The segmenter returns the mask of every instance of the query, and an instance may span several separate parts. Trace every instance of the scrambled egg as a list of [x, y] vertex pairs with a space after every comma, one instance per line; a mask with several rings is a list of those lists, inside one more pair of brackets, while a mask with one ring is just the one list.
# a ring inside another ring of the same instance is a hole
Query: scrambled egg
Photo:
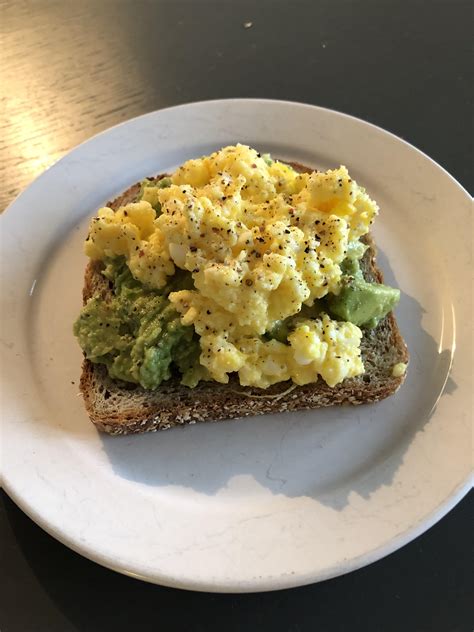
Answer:
[[104, 207], [93, 220], [85, 248], [86, 254], [95, 260], [123, 254], [134, 277], [150, 288], [162, 288], [177, 267], [191, 272], [195, 289], [172, 292], [168, 298], [181, 315], [183, 325], [192, 325], [200, 337], [201, 352], [200, 361], [215, 381], [226, 383], [230, 373], [237, 372], [241, 384], [265, 388], [274, 383], [291, 378], [297, 384], [313, 382], [320, 376], [331, 386], [365, 371], [360, 356], [361, 329], [350, 323], [333, 321], [325, 314], [315, 319], [299, 318], [286, 344], [264, 336], [277, 322], [299, 314], [303, 306], [310, 306], [329, 292], [338, 295], [342, 263], [349, 249], [357, 248], [359, 238], [367, 232], [378, 210], [377, 206], [349, 175], [345, 167], [329, 171], [300, 174], [285, 164], [263, 157], [253, 149], [241, 144], [227, 147], [209, 156], [189, 161], [174, 172], [168, 187], [146, 186], [141, 202], [126, 205], [116, 212]]

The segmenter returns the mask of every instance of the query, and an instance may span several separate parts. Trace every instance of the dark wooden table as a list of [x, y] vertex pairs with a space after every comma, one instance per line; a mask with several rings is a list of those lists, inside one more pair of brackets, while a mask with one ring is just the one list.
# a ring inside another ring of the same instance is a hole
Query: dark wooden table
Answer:
[[[471, 59], [471, 9], [468, 0], [419, 1], [386, 0], [240, 1], [186, 1], [65, 0], [10, 1], [0, 2], [0, 81], [2, 104], [0, 123], [0, 205], [2, 209], [39, 174], [77, 144], [109, 126], [151, 110], [187, 101], [240, 96], [292, 99], [321, 105], [356, 115], [392, 131], [425, 151], [472, 192]], [[3, 493], [0, 509], [1, 549], [0, 632], [50, 632], [126, 630], [284, 630], [290, 632], [311, 630], [456, 631], [473, 630], [474, 614], [468, 598], [472, 584], [472, 494], [426, 534], [384, 560], [349, 575], [312, 586], [276, 593], [248, 595], [207, 595], [157, 587], [123, 577], [89, 562], [56, 542], [35, 525]]]

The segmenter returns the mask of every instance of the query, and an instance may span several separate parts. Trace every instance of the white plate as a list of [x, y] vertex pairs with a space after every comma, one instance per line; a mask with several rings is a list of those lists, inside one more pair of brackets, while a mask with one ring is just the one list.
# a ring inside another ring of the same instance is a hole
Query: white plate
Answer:
[[[83, 144], [38, 178], [11, 206], [3, 219], [3, 469], [5, 490], [32, 519], [66, 545], [107, 567], [156, 583], [209, 591], [258, 591], [302, 585], [345, 573], [381, 558], [416, 537], [446, 513], [469, 489], [471, 468], [472, 357], [470, 288], [470, 197], [454, 179], [425, 155], [387, 132], [349, 116], [309, 105], [263, 100], [226, 100], [191, 104], [151, 113], [113, 128]], [[83, 270], [86, 262], [81, 249], [89, 217], [98, 206], [143, 177], [168, 170], [185, 160], [240, 140], [265, 152], [325, 169], [343, 164], [382, 206], [375, 232], [381, 251], [380, 262], [389, 282], [403, 289], [397, 317], [412, 356], [407, 381], [397, 395], [372, 406], [332, 409], [193, 426], [157, 434], [120, 438], [101, 436], [89, 422], [78, 393], [81, 353], [70, 330], [80, 306]]]

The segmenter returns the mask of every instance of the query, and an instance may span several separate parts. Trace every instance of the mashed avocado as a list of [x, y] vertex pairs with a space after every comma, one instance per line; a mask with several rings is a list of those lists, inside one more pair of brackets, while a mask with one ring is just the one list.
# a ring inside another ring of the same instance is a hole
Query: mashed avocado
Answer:
[[233, 373], [242, 385], [263, 388], [291, 378], [297, 385], [314, 382], [321, 377], [330, 387], [364, 372], [360, 348], [362, 333], [358, 326], [373, 328], [398, 301], [399, 291], [364, 280], [358, 262], [368, 247], [359, 239], [367, 234], [378, 211], [377, 203], [352, 179], [344, 166], [325, 172], [297, 173], [293, 168], [239, 143], [202, 158], [189, 160], [169, 177], [143, 180], [135, 200], [117, 209], [103, 207], [91, 221], [84, 252], [93, 260], [104, 262], [103, 276], [110, 282], [110, 291], [97, 291], [84, 307], [73, 329], [88, 360], [105, 365], [111, 377], [153, 389], [177, 373], [181, 374], [183, 384], [192, 387], [205, 378], [226, 384]]
[[323, 312], [328, 312], [323, 300], [315, 300], [311, 307], [302, 304], [301, 310], [295, 315], [285, 319], [277, 321], [272, 328], [264, 335], [269, 339], [274, 339], [280, 342], [287, 343], [288, 337], [295, 328], [304, 320], [320, 318]]
[[281, 321], [277, 321], [274, 326], [266, 335], [270, 339], [286, 342], [290, 333], [298, 324], [301, 318], [314, 319], [320, 317], [321, 313], [326, 312], [333, 318], [351, 323], [367, 329], [373, 329], [398, 303], [401, 291], [385, 285], [366, 281], [360, 268], [359, 259], [365, 251], [363, 244], [359, 243], [352, 253], [349, 248], [349, 255], [342, 265], [341, 289], [338, 295], [329, 294], [324, 299], [314, 301], [313, 307], [302, 306], [300, 313]]
[[[123, 257], [107, 259], [103, 274], [113, 285], [113, 292], [110, 299], [104, 300], [100, 294], [94, 295], [83, 308], [73, 330], [87, 358], [92, 362], [104, 364], [112, 378], [138, 384], [147, 389], [154, 389], [171, 377], [173, 369], [181, 374], [183, 384], [192, 388], [201, 380], [210, 377], [199, 361], [201, 351], [198, 337], [192, 326], [181, 325], [181, 317], [168, 300], [169, 293], [193, 288], [193, 281], [190, 272], [178, 270], [166, 287], [159, 291], [147, 289], [133, 277]], [[312, 307], [302, 306], [302, 310], [295, 316], [276, 322], [273, 328], [265, 334], [265, 338], [287, 343], [288, 337], [302, 319], [316, 319], [325, 311], [332, 317], [367, 328], [373, 328], [398, 303], [400, 291], [381, 284], [371, 283], [364, 280], [357, 257], [361, 255], [363, 251], [346, 259], [342, 267], [343, 271], [340, 293], [315, 302]]]
[[189, 288], [192, 284], [191, 274], [179, 271], [161, 292], [147, 290], [133, 278], [123, 258], [119, 257], [108, 261], [102, 274], [114, 284], [113, 297], [106, 301], [99, 295], [93, 296], [83, 308], [73, 330], [87, 358], [92, 362], [105, 364], [111, 377], [117, 379], [138, 384], [149, 389], [157, 388], [161, 382], [170, 378], [174, 366], [182, 375], [182, 383], [193, 388], [204, 376], [205, 370], [199, 363], [200, 348], [198, 339], [192, 327], [183, 326], [180, 322], [180, 316], [170, 304], [167, 298], [169, 292]]
[[158, 215], [161, 213], [161, 205], [158, 199], [159, 190], [171, 186], [171, 179], [168, 177], [164, 177], [156, 182], [146, 179], [141, 182], [141, 191], [140, 198], [141, 200], [149, 202]]
[[361, 271], [358, 259], [354, 258], [349, 258], [344, 261], [342, 268], [344, 273], [341, 279], [341, 289], [338, 295], [328, 295], [325, 301], [330, 314], [339, 319], [349, 321], [358, 326], [371, 329], [375, 327], [382, 318], [396, 306], [400, 297], [400, 291], [385, 285], [365, 281]]

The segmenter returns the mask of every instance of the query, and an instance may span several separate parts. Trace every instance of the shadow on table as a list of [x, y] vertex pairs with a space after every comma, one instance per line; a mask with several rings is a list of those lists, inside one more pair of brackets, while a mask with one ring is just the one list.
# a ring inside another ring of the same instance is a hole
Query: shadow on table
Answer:
[[[381, 485], [390, 485], [407, 449], [414, 437], [428, 421], [442, 392], [451, 394], [457, 386], [449, 377], [451, 353], [448, 349], [440, 353], [435, 341], [422, 327], [423, 309], [414, 298], [403, 293], [399, 310], [399, 325], [407, 341], [411, 356], [408, 378], [397, 394], [376, 404], [353, 407], [335, 407], [321, 411], [308, 411], [228, 421], [215, 424], [200, 424], [158, 433], [124, 437], [101, 436], [104, 449], [116, 474], [126, 479], [152, 486], [175, 486], [189, 488], [201, 494], [213, 495], [224, 489], [243, 491], [249, 483], [255, 490], [255, 483], [275, 494], [282, 494], [288, 497], [310, 496], [337, 509], [343, 508], [352, 490], [366, 498]], [[397, 285], [384, 253], [379, 252], [379, 258], [387, 283]], [[363, 475], [375, 468], [378, 473], [369, 477]]]

